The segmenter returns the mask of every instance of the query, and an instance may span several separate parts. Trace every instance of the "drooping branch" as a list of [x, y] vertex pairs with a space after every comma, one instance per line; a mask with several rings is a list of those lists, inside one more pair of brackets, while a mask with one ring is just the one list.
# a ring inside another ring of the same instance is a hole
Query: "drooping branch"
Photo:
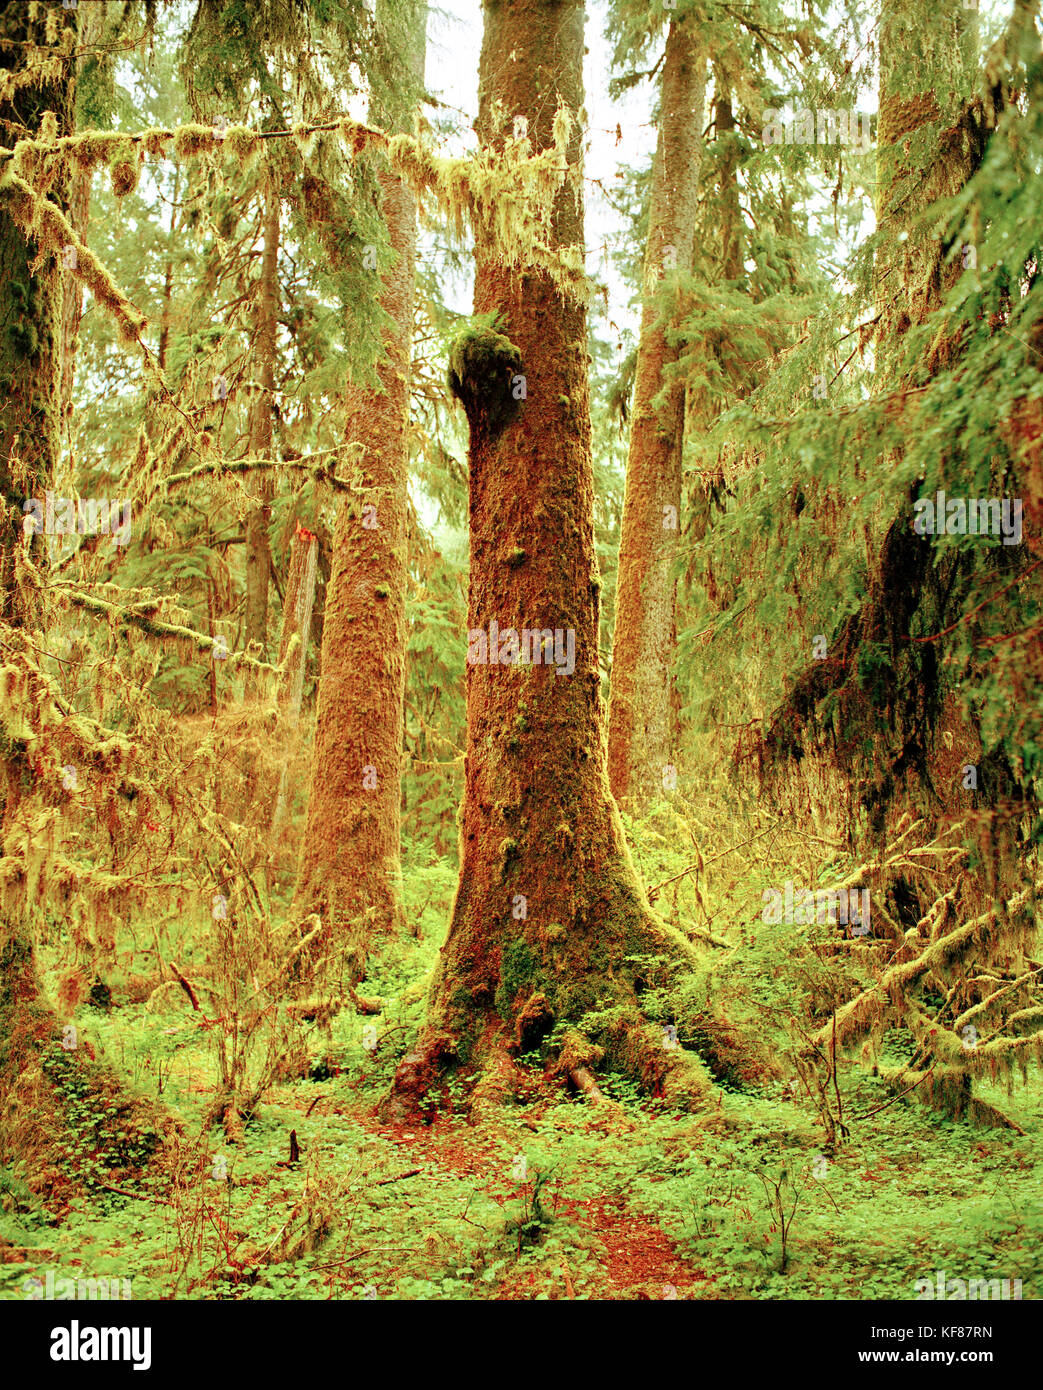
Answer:
[[[881, 978], [836, 1012], [837, 1040], [842, 1044], [867, 1033], [879, 1011], [901, 995], [927, 973], [944, 967], [966, 954], [978, 941], [996, 915], [995, 909], [991, 909], [939, 937], [913, 959], [897, 964], [885, 971]], [[1007, 905], [1008, 914], [1018, 910], [1043, 888], [1043, 877], [1012, 897]], [[833, 1022], [816, 1032], [812, 1040], [818, 1047], [829, 1043]]]

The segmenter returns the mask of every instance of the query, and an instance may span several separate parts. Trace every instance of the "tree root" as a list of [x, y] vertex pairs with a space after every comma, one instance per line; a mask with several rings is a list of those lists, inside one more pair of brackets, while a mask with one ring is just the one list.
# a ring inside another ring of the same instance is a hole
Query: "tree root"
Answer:
[[[647, 1021], [636, 1008], [611, 1023], [600, 1042], [595, 1042], [576, 1029], [568, 1029], [555, 1056], [548, 1061], [547, 1077], [569, 1080], [590, 1102], [608, 1104], [594, 1073], [604, 1063], [636, 1080], [648, 1092], [683, 1110], [705, 1109], [713, 1093], [713, 1079], [701, 1059], [665, 1039], [662, 1028]], [[437, 1107], [436, 1091], [445, 1074], [460, 1065], [456, 1041], [448, 1032], [428, 1028], [421, 1035], [415, 1048], [398, 1065], [390, 1094], [379, 1110], [384, 1119], [431, 1118]], [[481, 1107], [499, 1104], [517, 1090], [517, 1067], [507, 1045], [499, 1044], [486, 1051], [486, 1058], [471, 1101]]]

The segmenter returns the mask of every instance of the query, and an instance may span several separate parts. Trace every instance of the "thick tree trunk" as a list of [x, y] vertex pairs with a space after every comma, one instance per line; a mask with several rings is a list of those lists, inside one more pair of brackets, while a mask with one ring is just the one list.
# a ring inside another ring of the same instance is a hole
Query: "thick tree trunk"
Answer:
[[[350, 942], [355, 977], [361, 978], [370, 939], [377, 933], [398, 929], [403, 920], [400, 845], [401, 774], [406, 631], [408, 436], [416, 242], [415, 194], [387, 170], [380, 175], [383, 213], [396, 263], [385, 276], [380, 303], [394, 325], [385, 334], [379, 392], [354, 391], [346, 438], [363, 445], [361, 491], [342, 502], [337, 518], [324, 612], [320, 679], [310, 801], [295, 902], [296, 914], [319, 913], [332, 939]], [[427, 9], [422, 0], [396, 6], [414, 80], [423, 79]], [[410, 113], [378, 101], [371, 115], [389, 128], [405, 129]], [[388, 12], [382, 4], [376, 17], [382, 22]]]
[[[273, 417], [279, 293], [278, 278], [278, 260], [280, 236], [280, 197], [273, 185], [273, 174], [269, 171], [265, 199], [263, 248], [255, 332], [255, 373], [260, 389], [254, 401], [251, 414], [250, 445], [253, 456], [270, 457], [273, 438]], [[245, 526], [246, 600], [246, 641], [259, 644], [263, 655], [267, 642], [269, 584], [271, 561], [268, 528], [273, 491], [271, 475], [266, 470], [260, 476], [257, 494], [260, 505], [250, 509]]]
[[617, 612], [613, 645], [607, 765], [615, 798], [645, 805], [671, 784], [666, 769], [676, 764], [676, 721], [672, 671], [676, 642], [676, 584], [674, 572], [681, 509], [684, 390], [680, 384], [669, 385], [666, 403], [658, 408], [652, 403], [667, 384], [665, 373], [679, 351], [667, 342], [661, 307], [654, 299], [664, 276], [691, 268], [702, 145], [701, 137], [706, 86], [706, 58], [691, 23], [672, 21], [664, 57], [661, 119], [653, 172], [648, 240], [644, 264], [644, 302], [638, 352], [619, 557]]
[[[660, 957], [663, 980], [690, 954], [687, 942], [651, 914], [633, 867], [608, 782], [598, 657], [599, 587], [593, 532], [593, 488], [585, 305], [565, 296], [545, 270], [511, 271], [483, 231], [476, 241], [475, 314], [498, 315], [501, 332], [472, 327], [457, 340], [450, 371], [470, 425], [470, 548], [468, 726], [459, 883], [447, 939], [433, 980], [428, 1019], [416, 1050], [399, 1064], [391, 1109], [418, 1107], [444, 1066], [488, 1064], [487, 1078], [510, 1074], [502, 1052], [537, 1045], [556, 1024], [565, 1028], [557, 1069], [571, 1074], [606, 1057], [677, 1097], [702, 1091], [705, 1073], [688, 1056], [663, 1046], [663, 1031], [642, 1021], [638, 997], [649, 956]], [[483, 146], [500, 143], [520, 116], [535, 150], [549, 146], [559, 99], [577, 119], [569, 148], [569, 174], [555, 202], [552, 242], [559, 247], [583, 245], [581, 141], [583, 5], [574, 1], [519, 0], [485, 6], [478, 133]]]

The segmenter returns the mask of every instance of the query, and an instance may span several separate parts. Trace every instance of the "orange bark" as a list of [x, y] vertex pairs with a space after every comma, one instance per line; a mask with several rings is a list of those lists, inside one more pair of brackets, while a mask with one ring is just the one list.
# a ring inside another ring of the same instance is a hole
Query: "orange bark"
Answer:
[[[383, 213], [397, 263], [385, 276], [380, 304], [393, 322], [385, 337], [379, 392], [354, 391], [346, 439], [363, 445], [361, 491], [342, 503], [336, 522], [330, 579], [326, 594], [312, 785], [295, 902], [295, 913], [318, 913], [335, 939], [351, 943], [354, 976], [361, 979], [369, 942], [374, 932], [395, 929], [403, 920], [400, 847], [401, 765], [406, 634], [408, 422], [416, 240], [415, 194], [396, 176], [385, 170], [380, 177]], [[416, 75], [423, 72], [426, 7], [416, 3], [411, 16], [412, 61]]]
[[[642, 955], [688, 956], [687, 942], [651, 914], [633, 867], [608, 782], [598, 656], [599, 588], [593, 533], [594, 500], [589, 407], [586, 309], [542, 269], [510, 270], [486, 231], [476, 233], [475, 314], [499, 316], [500, 332], [469, 328], [453, 347], [451, 376], [470, 425], [470, 547], [468, 723], [459, 884], [448, 934], [435, 974], [426, 1029], [396, 1073], [392, 1108], [417, 1106], [447, 1064], [480, 1064], [493, 1087], [510, 1075], [503, 1051], [534, 1046], [557, 1024], [576, 1022], [605, 1002], [620, 1006], [595, 1041], [564, 1045], [559, 1069], [565, 1076], [610, 1054], [654, 1084], [685, 1069], [682, 1060], [659, 1046], [661, 1032], [643, 1023], [638, 1003]], [[509, 5], [487, 5], [480, 74], [479, 138], [484, 146], [503, 140], [496, 110], [507, 113], [507, 133], [521, 115], [534, 151], [548, 147], [559, 99], [577, 116], [582, 107], [583, 5], [519, 0]], [[577, 120], [568, 152], [568, 176], [555, 201], [551, 244], [560, 248], [583, 244], [581, 139]], [[514, 663], [510, 632], [530, 633], [522, 659]]]

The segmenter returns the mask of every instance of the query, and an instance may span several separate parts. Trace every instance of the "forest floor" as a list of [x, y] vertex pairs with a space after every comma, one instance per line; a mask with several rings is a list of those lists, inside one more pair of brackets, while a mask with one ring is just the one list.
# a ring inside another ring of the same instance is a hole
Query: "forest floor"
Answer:
[[[460, 1084], [448, 1085], [433, 1123], [390, 1123], [378, 1114], [397, 1063], [415, 1036], [423, 1008], [417, 982], [432, 966], [446, 921], [455, 875], [442, 860], [410, 865], [408, 883], [414, 933], [384, 953], [364, 987], [385, 1002], [380, 1016], [341, 1010], [327, 1028], [310, 1028], [308, 1076], [272, 1085], [236, 1144], [202, 1125], [216, 1091], [215, 1037], [180, 989], [166, 990], [153, 1001], [124, 1002], [116, 977], [111, 1009], [79, 1009], [80, 1034], [132, 1086], [171, 1110], [185, 1136], [173, 1158], [119, 1185], [80, 1148], [67, 1161], [88, 1189], [42, 1203], [25, 1168], [0, 1169], [0, 1298], [25, 1298], [34, 1278], [131, 1279], [134, 1298], [707, 1299], [916, 1299], [918, 1279], [1021, 1279], [1025, 1299], [1043, 1295], [1043, 1091], [1036, 1071], [1012, 1092], [985, 1084], [976, 1090], [1024, 1129], [975, 1128], [891, 1093], [855, 1059], [840, 1068], [839, 1089], [849, 1137], [829, 1153], [812, 1100], [791, 1082], [722, 1082], [707, 1115], [678, 1114], [618, 1076], [602, 1077], [603, 1103], [593, 1104], [546, 1080], [536, 1056], [519, 1059], [513, 1098], [470, 1114]], [[744, 998], [767, 1046], [782, 1053], [787, 1041], [785, 972], [749, 946], [735, 955], [737, 974], [714, 976], [720, 1000], [741, 1015]], [[196, 927], [184, 926], [182, 969], [204, 969], [190, 953]], [[126, 968], [147, 969], [149, 951], [128, 952]], [[887, 1043], [898, 1060], [903, 1042], [897, 1034]], [[300, 1150], [291, 1162], [291, 1130]], [[59, 962], [51, 951], [49, 983]]]

